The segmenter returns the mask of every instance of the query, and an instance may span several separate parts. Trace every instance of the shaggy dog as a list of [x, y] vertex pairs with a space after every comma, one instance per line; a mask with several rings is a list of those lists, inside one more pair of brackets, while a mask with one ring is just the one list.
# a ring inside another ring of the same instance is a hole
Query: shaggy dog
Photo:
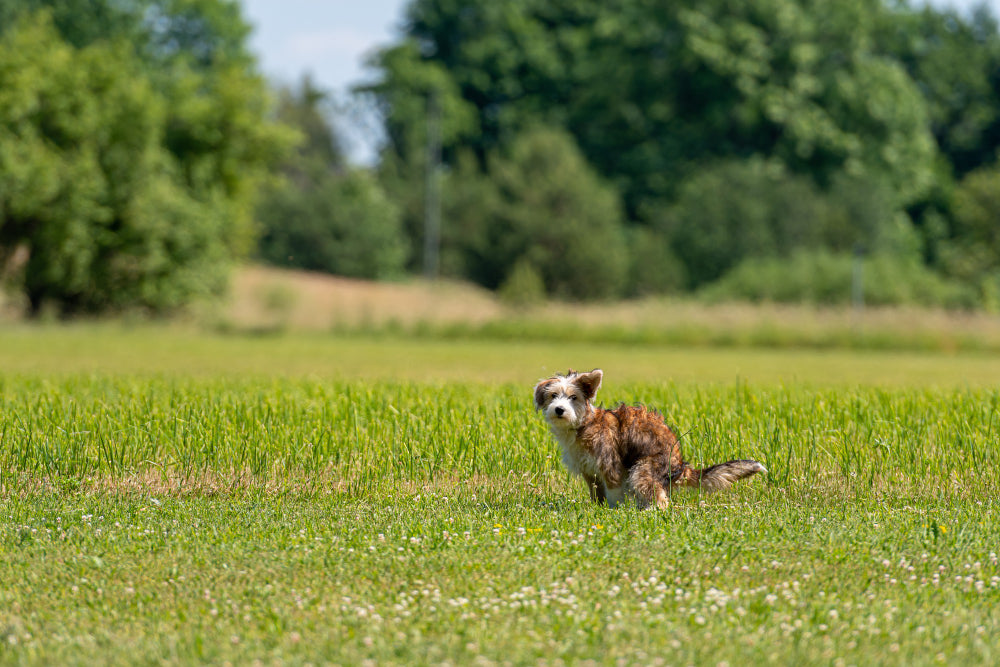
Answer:
[[620, 405], [612, 410], [594, 406], [593, 401], [602, 381], [603, 371], [596, 369], [587, 373], [568, 372], [539, 382], [534, 389], [535, 409], [544, 411], [545, 418], [563, 451], [563, 460], [570, 471], [583, 477], [589, 486], [592, 500], [614, 507], [627, 495], [633, 495], [640, 507], [666, 508], [673, 487], [698, 488], [707, 492], [727, 488], [737, 481], [767, 470], [759, 462], [751, 460], [734, 460], [696, 470], [683, 460], [678, 439], [658, 413], [645, 407]]

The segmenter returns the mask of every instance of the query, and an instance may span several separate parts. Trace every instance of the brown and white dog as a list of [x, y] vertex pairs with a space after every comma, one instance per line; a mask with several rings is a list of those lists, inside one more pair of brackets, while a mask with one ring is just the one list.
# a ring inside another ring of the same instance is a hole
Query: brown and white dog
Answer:
[[627, 495], [634, 496], [639, 506], [666, 508], [672, 487], [685, 487], [711, 491], [727, 488], [737, 481], [767, 470], [759, 462], [751, 460], [734, 460], [697, 470], [683, 460], [678, 439], [656, 411], [640, 406], [621, 405], [613, 410], [593, 406], [593, 401], [602, 381], [603, 371], [596, 369], [586, 373], [569, 372], [539, 382], [534, 390], [535, 409], [544, 411], [545, 418], [563, 451], [563, 460], [570, 471], [583, 477], [588, 484], [592, 500], [614, 507]]

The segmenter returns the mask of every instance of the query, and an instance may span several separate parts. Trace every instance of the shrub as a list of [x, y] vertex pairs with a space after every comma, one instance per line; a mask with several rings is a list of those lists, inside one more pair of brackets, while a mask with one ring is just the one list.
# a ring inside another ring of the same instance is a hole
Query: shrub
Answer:
[[465, 272], [465, 276], [488, 288], [496, 289], [512, 278], [517, 267], [531, 266], [541, 279], [546, 293], [565, 298], [584, 300], [611, 298], [623, 295], [627, 279], [628, 261], [622, 211], [617, 191], [596, 176], [568, 134], [554, 129], [534, 128], [517, 137], [506, 152], [490, 156], [485, 174], [466, 155], [447, 177], [443, 199], [442, 257], [446, 268]]
[[[702, 289], [701, 296], [711, 301], [738, 300], [785, 302], [801, 302], [830, 305], [851, 303], [855, 259], [851, 254], [822, 251], [797, 251], [789, 259], [769, 258], [756, 258], [745, 260], [721, 279]], [[885, 255], [863, 258], [861, 267], [864, 302], [869, 305], [916, 305], [952, 308], [971, 308], [978, 304], [974, 291], [957, 282], [948, 280], [918, 262]]]
[[690, 286], [695, 287], [718, 279], [745, 258], [788, 254], [795, 247], [815, 246], [821, 238], [822, 222], [831, 216], [829, 204], [807, 179], [790, 175], [777, 163], [755, 158], [747, 161], [729, 161], [703, 167], [680, 187], [677, 199], [655, 222], [666, 234], [672, 247], [686, 268]]
[[788, 172], [780, 163], [755, 157], [747, 160], [732, 160], [701, 167], [680, 187], [676, 201], [653, 218], [653, 225], [663, 230], [673, 249], [686, 268], [690, 287], [697, 287], [721, 277], [744, 260], [763, 257], [787, 257], [797, 250], [825, 248], [835, 252], [849, 252], [859, 245], [874, 253], [909, 255], [919, 252], [919, 240], [912, 225], [899, 208], [890, 185], [877, 179], [862, 180], [838, 173], [823, 190], [809, 178]]
[[396, 277], [402, 273], [408, 249], [402, 230], [398, 208], [388, 198], [371, 175], [360, 169], [342, 173], [324, 172], [310, 188], [295, 187], [287, 183], [276, 186], [266, 195], [258, 210], [262, 231], [259, 251], [262, 258], [270, 263], [360, 278], [380, 279]]
[[630, 270], [627, 292], [630, 296], [654, 295], [676, 293], [682, 291], [686, 282], [685, 268], [662, 234], [645, 227], [636, 227], [629, 230], [628, 238], [629, 242]]
[[541, 276], [537, 269], [528, 261], [522, 259], [515, 264], [508, 277], [498, 290], [498, 295], [504, 303], [517, 307], [525, 307], [539, 304], [545, 300], [545, 287]]
[[945, 273], [972, 286], [978, 290], [986, 306], [995, 311], [1000, 305], [997, 298], [1000, 287], [1000, 203], [1000, 168], [992, 167], [979, 169], [967, 175], [959, 185], [954, 193], [952, 238], [941, 242], [938, 249], [940, 263]]

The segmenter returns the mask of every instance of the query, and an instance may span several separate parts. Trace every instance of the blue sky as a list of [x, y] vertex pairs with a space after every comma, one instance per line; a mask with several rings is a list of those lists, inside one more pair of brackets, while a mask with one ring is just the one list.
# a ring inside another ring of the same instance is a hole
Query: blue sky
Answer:
[[[250, 44], [258, 56], [264, 73], [277, 82], [294, 83], [307, 71], [319, 86], [344, 99], [349, 88], [365, 78], [364, 59], [373, 49], [393, 41], [399, 34], [406, 0], [242, 0], [245, 18], [255, 27]], [[353, 122], [343, 118], [340, 124], [354, 160], [364, 162], [371, 160], [376, 134], [365, 119], [355, 118]], [[979, 4], [979, 0], [935, 0], [932, 4], [963, 9]], [[988, 0], [995, 13], [1000, 15], [1000, 0]]]
[[243, 0], [244, 15], [254, 28], [250, 43], [259, 57], [265, 74], [283, 81], [295, 81], [308, 70], [322, 86], [343, 90], [361, 78], [363, 57], [377, 46], [388, 43], [398, 36], [406, 0]]

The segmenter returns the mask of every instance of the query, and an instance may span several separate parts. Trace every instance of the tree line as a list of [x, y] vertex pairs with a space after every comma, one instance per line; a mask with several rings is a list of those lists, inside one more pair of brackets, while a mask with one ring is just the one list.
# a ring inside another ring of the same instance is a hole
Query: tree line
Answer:
[[246, 48], [248, 29], [235, 0], [95, 0], [84, 5], [46, 0], [0, 0], [0, 272], [23, 293], [32, 313], [50, 303], [66, 314], [138, 307], [162, 312], [223, 288], [228, 265], [247, 255], [278, 264], [381, 280], [422, 271], [428, 186], [436, 182], [440, 193], [439, 273], [495, 289], [512, 301], [608, 299], [650, 294], [697, 293], [707, 298], [846, 301], [857, 262], [864, 263], [867, 302], [1000, 308], [1000, 30], [985, 6], [969, 14], [879, 0], [646, 1], [640, 0], [412, 0], [401, 37], [371, 57], [375, 81], [355, 92], [379, 110], [386, 138], [373, 168], [349, 166], [331, 121], [326, 95], [309, 81], [272, 91]]
[[[424, 168], [428, 98], [434, 96], [441, 111], [443, 157], [448, 169], [445, 187], [444, 271], [499, 289], [510, 282], [541, 284], [545, 292], [576, 299], [697, 290], [748, 298], [849, 299], [852, 256], [862, 253], [883, 282], [868, 281], [871, 301], [909, 300], [955, 306], [1000, 305], [1000, 170], [1000, 38], [995, 17], [984, 6], [970, 14], [870, 0], [768, 0], [746, 4], [723, 0], [546, 2], [539, 0], [415, 0], [408, 6], [405, 37], [373, 57], [381, 79], [367, 89], [383, 110], [389, 139], [380, 164], [381, 180], [396, 201], [413, 202], [420, 197], [413, 174]], [[418, 206], [404, 204], [404, 227], [417, 244], [422, 233]], [[809, 265], [828, 267], [826, 272], [798, 270]], [[902, 284], [882, 291], [885, 281]]]

